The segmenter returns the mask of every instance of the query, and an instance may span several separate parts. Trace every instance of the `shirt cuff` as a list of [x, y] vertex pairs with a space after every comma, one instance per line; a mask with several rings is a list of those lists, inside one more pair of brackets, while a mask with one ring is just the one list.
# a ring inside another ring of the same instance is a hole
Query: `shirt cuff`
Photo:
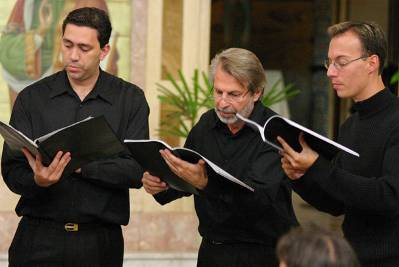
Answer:
[[81, 168], [81, 173], [82, 177], [97, 177], [98, 169], [98, 164], [96, 162], [92, 162], [87, 164], [82, 167]]
[[303, 176], [296, 180], [291, 180], [291, 183], [294, 189], [300, 189], [304, 187], [307, 187], [307, 185], [323, 178], [322, 175], [327, 175], [329, 167], [330, 167], [330, 161], [321, 156], [319, 156], [312, 166], [309, 168]]
[[214, 195], [220, 193], [219, 190], [220, 187], [219, 182], [221, 181], [217, 181], [221, 178], [210, 176], [212, 177], [208, 177], [208, 181], [207, 184], [204, 189], [200, 190], [201, 189], [197, 189], [199, 193], [199, 195]]

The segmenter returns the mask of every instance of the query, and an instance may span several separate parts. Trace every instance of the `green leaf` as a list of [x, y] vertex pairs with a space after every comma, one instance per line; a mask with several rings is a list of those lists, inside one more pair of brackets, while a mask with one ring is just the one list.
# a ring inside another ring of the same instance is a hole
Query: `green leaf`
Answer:
[[398, 71], [395, 73], [394, 74], [391, 78], [390, 80], [390, 84], [393, 84], [399, 81], [399, 71]]
[[261, 102], [262, 102], [264, 106], [269, 107], [275, 104], [284, 100], [286, 100], [300, 93], [300, 90], [294, 87], [294, 84], [292, 83], [287, 84], [285, 87], [279, 89], [278, 87], [281, 82], [279, 78], [273, 85], [266, 93], [262, 98]]

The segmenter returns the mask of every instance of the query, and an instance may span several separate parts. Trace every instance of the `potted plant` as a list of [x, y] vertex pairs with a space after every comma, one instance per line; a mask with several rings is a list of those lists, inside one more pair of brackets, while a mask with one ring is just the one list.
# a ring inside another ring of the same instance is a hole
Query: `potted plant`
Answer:
[[[199, 71], [195, 68], [190, 86], [181, 70], [178, 71], [178, 80], [171, 75], [167, 73], [167, 81], [171, 84], [173, 89], [168, 88], [163, 84], [157, 83], [161, 103], [168, 107], [166, 114], [161, 122], [159, 132], [163, 135], [187, 138], [189, 132], [198, 120], [201, 112], [213, 108], [214, 106], [212, 95], [213, 95], [213, 87], [208, 78], [206, 72], [201, 72], [202, 83], [200, 77]], [[264, 106], [269, 107], [276, 103], [290, 98], [298, 94], [301, 91], [293, 86], [295, 85], [291, 83], [280, 89], [281, 80], [277, 80], [273, 85], [264, 95], [261, 100]]]

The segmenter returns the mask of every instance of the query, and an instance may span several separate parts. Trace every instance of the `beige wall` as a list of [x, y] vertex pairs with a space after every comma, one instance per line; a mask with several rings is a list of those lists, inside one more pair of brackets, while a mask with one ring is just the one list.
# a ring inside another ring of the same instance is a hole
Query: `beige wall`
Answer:
[[[0, 120], [4, 122], [9, 122], [10, 110], [8, 89], [6, 84], [1, 75], [0, 76]], [[15, 194], [11, 193], [5, 185], [2, 179], [0, 181], [0, 211], [10, 211], [14, 209], [16, 202], [18, 198]], [[14, 4], [13, 1], [0, 1], [0, 10], [2, 11], [0, 17], [0, 30], [3, 29], [6, 24], [9, 15], [4, 15], [10, 13], [12, 8]], [[3, 144], [3, 140], [0, 135], [0, 153], [2, 150]], [[0, 73], [2, 73], [2, 68], [0, 63]]]

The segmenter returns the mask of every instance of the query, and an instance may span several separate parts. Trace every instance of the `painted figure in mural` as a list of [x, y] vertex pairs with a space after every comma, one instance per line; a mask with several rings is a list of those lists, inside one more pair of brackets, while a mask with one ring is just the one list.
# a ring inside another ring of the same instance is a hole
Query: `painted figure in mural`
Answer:
[[[10, 99], [11, 107], [15, 100], [16, 96], [21, 90], [35, 81], [60, 70], [63, 66], [61, 60], [60, 45], [61, 27], [63, 19], [70, 11], [76, 8], [87, 6], [97, 7], [103, 10], [107, 11], [106, 0], [17, 0], [0, 39], [0, 62], [3, 68], [3, 76], [9, 87]], [[102, 67], [107, 71], [116, 75], [117, 71], [116, 64], [117, 59], [115, 50], [110, 52], [111, 57], [102, 63]], [[112, 47], [116, 47], [114, 41], [111, 41]]]
[[[264, 90], [266, 80], [263, 67], [258, 58], [250, 51], [238, 48], [230, 48], [215, 56], [211, 63], [211, 77], [214, 87], [215, 108], [206, 112], [190, 132], [185, 144], [187, 148], [197, 151], [233, 175], [253, 187], [255, 193], [221, 178], [216, 174], [207, 174], [205, 163], [201, 160], [195, 165], [175, 157], [169, 150], [161, 150], [161, 155], [174, 173], [196, 187], [201, 192], [194, 197], [196, 211], [199, 221], [199, 230], [202, 240], [198, 255], [198, 267], [270, 266], [278, 266], [275, 251], [277, 239], [297, 223], [293, 210], [291, 196], [291, 189], [279, 162], [280, 158], [278, 153], [259, 138], [259, 133], [246, 125], [235, 116], [236, 111], [262, 124], [275, 113], [262, 105], [259, 100]], [[142, 179], [144, 189], [162, 205], [190, 194], [169, 188], [160, 178], [145, 172]]]
[[[109, 267], [122, 266], [124, 247], [121, 225], [128, 224], [130, 212], [129, 188], [141, 188], [142, 169], [127, 152], [112, 158], [88, 163], [71, 174], [63, 174], [63, 170], [74, 155], [67, 151], [59, 151], [49, 166], [43, 166], [40, 154], [35, 158], [25, 149], [20, 153], [14, 153], [4, 144], [1, 166], [2, 176], [9, 189], [20, 196], [16, 209], [17, 215], [22, 217], [9, 250], [9, 266], [62, 266], [66, 267], [83, 266], [105, 266]], [[34, 139], [47, 133], [88, 117], [104, 116], [120, 140], [127, 139], [149, 139], [148, 120], [149, 109], [143, 91], [136, 86], [102, 70], [99, 63], [110, 53], [109, 41], [112, 29], [108, 14], [101, 9], [85, 7], [71, 11], [63, 22], [61, 30], [61, 54], [63, 58], [63, 69], [28, 86], [18, 94], [11, 116], [10, 124], [30, 138]]]
[[280, 262], [280, 267], [360, 267], [358, 260], [352, 248], [346, 240], [338, 235], [324, 230], [314, 225], [307, 227], [298, 227], [291, 230], [281, 238], [278, 243], [276, 252]]
[[293, 188], [307, 201], [320, 210], [335, 215], [344, 215], [343, 232], [357, 254], [362, 266], [367, 267], [383, 266], [388, 267], [399, 266], [399, 123], [399, 99], [384, 86], [381, 75], [386, 57], [387, 45], [383, 30], [376, 23], [344, 22], [330, 27], [328, 31], [331, 38], [326, 62], [327, 74], [339, 98], [351, 98], [354, 102], [351, 115], [340, 128], [338, 141], [358, 152], [361, 157], [356, 157], [346, 153], [341, 153], [331, 162], [312, 150], [301, 136], [302, 152], [296, 152], [280, 138], [283, 148], [282, 165], [286, 173], [292, 180]]

